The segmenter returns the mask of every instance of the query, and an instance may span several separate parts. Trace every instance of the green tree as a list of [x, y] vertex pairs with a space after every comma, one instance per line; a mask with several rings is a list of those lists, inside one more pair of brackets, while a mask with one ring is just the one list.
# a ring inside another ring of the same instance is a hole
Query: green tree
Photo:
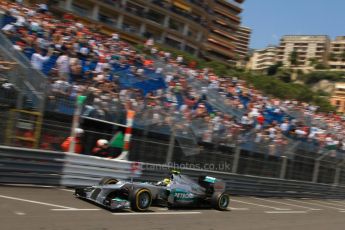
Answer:
[[282, 81], [286, 83], [290, 83], [292, 80], [292, 76], [291, 76], [292, 74], [290, 69], [281, 69], [280, 71], [279, 69], [275, 76]]
[[275, 64], [270, 66], [267, 70], [267, 74], [268, 76], [272, 76], [276, 74], [277, 73], [279, 68], [282, 67], [283, 63], [282, 65], [282, 62], [278, 62]]
[[323, 69], [321, 70], [326, 69], [328, 68], [328, 66], [322, 63], [319, 63], [315, 65], [315, 69]]
[[338, 56], [342, 59], [343, 62], [345, 59], [345, 51], [343, 52]]
[[319, 64], [318, 60], [315, 58], [309, 58], [308, 62], [309, 60], [309, 64], [311, 67], [315, 67], [318, 63]]
[[298, 66], [298, 55], [297, 50], [296, 52], [295, 50], [291, 52], [290, 55], [289, 59], [291, 66]]
[[330, 53], [329, 56], [329, 60], [334, 61], [336, 61], [338, 56], [336, 53]]

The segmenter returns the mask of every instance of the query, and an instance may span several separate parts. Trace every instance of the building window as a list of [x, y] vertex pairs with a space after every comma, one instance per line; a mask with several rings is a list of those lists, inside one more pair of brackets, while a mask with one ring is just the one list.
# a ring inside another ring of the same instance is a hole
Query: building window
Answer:
[[175, 20], [171, 19], [170, 18], [169, 24], [169, 28], [180, 32], [181, 34], [183, 31], [184, 24]]
[[112, 26], [116, 26], [116, 19], [108, 16], [101, 13], [100, 15], [99, 13], [99, 21], [103, 22], [104, 23]]
[[147, 19], [148, 19], [157, 23], [162, 24], [163, 24], [165, 16], [164, 15], [159, 13], [152, 10], [149, 10], [148, 14], [147, 15]]
[[80, 15], [89, 15], [90, 11], [89, 9], [83, 6], [73, 3], [72, 6], [72, 11]]
[[128, 2], [126, 6], [126, 11], [141, 17], [145, 16], [144, 15], [144, 8], [135, 4], [134, 4], [130, 2]]
[[192, 47], [187, 45], [185, 48], [185, 50], [186, 52], [194, 54], [196, 50], [196, 49]]
[[183, 45], [179, 42], [173, 39], [166, 37], [165, 39], [165, 43], [170, 46], [177, 49], [181, 50], [182, 46]]

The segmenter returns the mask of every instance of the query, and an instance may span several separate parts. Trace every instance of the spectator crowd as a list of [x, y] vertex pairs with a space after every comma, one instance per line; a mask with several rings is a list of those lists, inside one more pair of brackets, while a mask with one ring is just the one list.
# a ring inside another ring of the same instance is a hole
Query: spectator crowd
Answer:
[[[139, 52], [126, 42], [120, 39], [119, 34], [103, 34], [99, 32], [99, 25], [87, 25], [70, 14], [66, 14], [60, 19], [55, 18], [49, 11], [45, 4], [33, 7], [29, 7], [3, 0], [0, 7], [4, 14], [0, 30], [13, 42], [16, 50], [23, 52], [30, 59], [32, 67], [46, 74], [49, 84], [47, 109], [63, 113], [73, 114], [76, 95], [87, 95], [83, 115], [103, 120], [124, 122], [124, 110], [133, 109], [136, 113], [136, 124], [153, 127], [174, 126], [183, 135], [193, 132], [201, 142], [225, 144], [241, 139], [250, 141], [257, 144], [266, 143], [273, 148], [277, 146], [286, 146], [293, 141], [300, 141], [321, 150], [336, 150], [345, 151], [345, 123], [339, 115], [332, 113], [327, 114], [318, 112], [318, 108], [312, 105], [294, 100], [282, 100], [265, 95], [244, 81], [226, 76], [218, 76], [210, 69], [199, 69], [183, 60], [183, 56], [174, 57], [171, 53], [158, 49], [153, 39], [149, 39], [145, 44], [145, 53]], [[230, 108], [238, 113], [234, 114], [220, 108]], [[212, 95], [218, 98], [216, 104], [209, 99]], [[1, 68], [5, 68], [1, 61]]]

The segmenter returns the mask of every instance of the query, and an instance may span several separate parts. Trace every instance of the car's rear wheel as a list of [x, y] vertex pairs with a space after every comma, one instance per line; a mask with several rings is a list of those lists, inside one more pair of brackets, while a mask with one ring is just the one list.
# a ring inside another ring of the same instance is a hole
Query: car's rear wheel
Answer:
[[110, 177], [104, 177], [99, 183], [99, 185], [106, 185], [115, 184], [119, 181], [117, 179]]
[[222, 211], [223, 211], [227, 210], [227, 208], [230, 202], [230, 198], [228, 194], [224, 193], [214, 193], [211, 199], [211, 202], [212, 208]]
[[147, 189], [141, 188], [143, 189], [137, 189], [132, 192], [130, 196], [130, 201], [131, 209], [135, 211], [146, 211], [151, 206], [152, 200], [152, 196], [149, 190]]

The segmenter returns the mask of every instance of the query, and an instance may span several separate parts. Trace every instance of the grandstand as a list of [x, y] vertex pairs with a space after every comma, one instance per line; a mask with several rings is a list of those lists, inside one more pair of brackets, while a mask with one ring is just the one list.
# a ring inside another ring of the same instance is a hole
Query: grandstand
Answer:
[[[8, 102], [8, 109], [17, 108], [39, 111], [44, 114], [40, 148], [55, 150], [61, 150], [59, 143], [69, 134], [77, 96], [82, 95], [87, 96], [82, 112], [83, 121], [81, 125], [86, 131], [85, 154], [91, 154], [91, 150], [97, 139], [102, 138], [110, 139], [112, 134], [119, 128], [106, 126], [102, 121], [125, 124], [125, 113], [127, 108], [133, 109], [136, 113], [130, 159], [155, 163], [165, 163], [167, 152], [173, 152], [172, 162], [209, 163], [234, 162], [236, 149], [240, 148], [242, 157], [239, 163], [239, 173], [273, 177], [279, 177], [279, 171], [282, 156], [289, 158], [287, 179], [312, 180], [314, 160], [321, 156], [324, 163], [321, 167], [327, 177], [320, 177], [320, 182], [331, 183], [335, 170], [329, 166], [343, 159], [345, 149], [344, 122], [334, 114], [320, 114], [314, 106], [295, 101], [281, 100], [264, 95], [241, 80], [222, 76], [216, 76], [211, 69], [190, 68], [180, 57], [173, 57], [169, 52], [159, 51], [156, 47], [145, 46], [147, 53], [140, 53], [129, 44], [119, 39], [117, 35], [109, 36], [95, 31], [92, 26], [83, 24], [74, 19], [73, 15], [66, 14], [63, 18], [55, 18], [50, 12], [37, 12], [34, 7], [24, 7], [6, 1], [0, 6], [4, 12], [1, 22], [2, 29], [0, 50], [5, 60], [16, 61], [17, 67], [2, 74], [13, 84], [10, 92], [1, 88], [0, 99], [2, 105], [5, 98]], [[87, 117], [97, 119], [92, 123]]]

